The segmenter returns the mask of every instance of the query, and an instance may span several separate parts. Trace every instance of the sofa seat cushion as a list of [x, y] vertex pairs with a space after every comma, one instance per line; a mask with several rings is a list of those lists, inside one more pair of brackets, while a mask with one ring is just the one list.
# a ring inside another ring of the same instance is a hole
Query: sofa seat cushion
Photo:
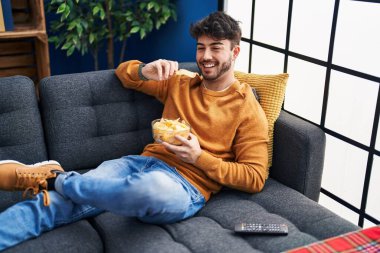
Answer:
[[[209, 253], [232, 252], [236, 253], [259, 252], [278, 252], [308, 244], [329, 237], [351, 231], [356, 230], [357, 228], [298, 192], [287, 187], [269, 178], [263, 191], [256, 194], [248, 194], [233, 190], [226, 189], [214, 196], [196, 216], [178, 223], [161, 226], [143, 223], [134, 218], [128, 218], [112, 214], [107, 212], [94, 218], [94, 223], [105, 243], [105, 251], [110, 252], [120, 252], [128, 248], [127, 252], [205, 252]], [[290, 233], [286, 236], [238, 235], [233, 232], [234, 224], [243, 222], [254, 223], [287, 223]]]
[[5, 253], [35, 252], [44, 253], [56, 252], [65, 253], [75, 252], [88, 253], [104, 252], [103, 249], [103, 245], [101, 239], [98, 234], [87, 220], [83, 220], [75, 223], [58, 228], [43, 234], [37, 238], [29, 240], [3, 251]]

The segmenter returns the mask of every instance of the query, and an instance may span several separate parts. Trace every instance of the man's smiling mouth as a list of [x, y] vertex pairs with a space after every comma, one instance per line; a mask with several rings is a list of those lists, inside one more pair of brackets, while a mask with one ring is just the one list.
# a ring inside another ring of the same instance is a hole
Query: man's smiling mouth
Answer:
[[206, 68], [211, 68], [216, 66], [216, 64], [214, 63], [203, 63], [202, 65]]

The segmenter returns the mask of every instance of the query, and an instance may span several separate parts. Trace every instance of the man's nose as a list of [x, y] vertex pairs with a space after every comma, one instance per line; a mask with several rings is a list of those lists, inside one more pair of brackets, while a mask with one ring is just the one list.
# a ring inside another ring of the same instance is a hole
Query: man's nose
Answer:
[[211, 50], [209, 49], [205, 49], [203, 57], [204, 60], [208, 60], [213, 58], [212, 57]]

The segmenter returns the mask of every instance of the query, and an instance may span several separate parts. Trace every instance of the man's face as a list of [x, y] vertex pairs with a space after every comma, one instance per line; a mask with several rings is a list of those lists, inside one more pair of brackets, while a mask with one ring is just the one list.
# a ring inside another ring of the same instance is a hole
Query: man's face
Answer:
[[202, 73], [204, 79], [210, 81], [216, 80], [224, 74], [229, 71], [233, 71], [232, 64], [236, 57], [236, 50], [237, 46], [231, 49], [231, 42], [228, 40], [216, 40], [204, 35], [199, 37], [197, 42], [196, 59], [198, 66]]

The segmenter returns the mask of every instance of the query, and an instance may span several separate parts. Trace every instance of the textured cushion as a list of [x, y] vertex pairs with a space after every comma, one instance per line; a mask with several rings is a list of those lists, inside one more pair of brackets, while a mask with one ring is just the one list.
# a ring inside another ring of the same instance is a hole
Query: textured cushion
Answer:
[[[121, 252], [127, 247], [129, 252], [205, 252], [209, 253], [232, 252], [236, 253], [265, 252], [279, 252], [357, 229], [357, 227], [347, 222], [343, 222], [341, 218], [307, 198], [298, 192], [287, 187], [269, 178], [263, 191], [257, 194], [249, 194], [231, 190], [225, 190], [215, 195], [195, 217], [176, 223], [161, 226], [143, 223], [133, 218], [127, 218], [109, 213], [105, 213], [95, 218], [94, 223], [98, 228], [105, 243], [105, 252]], [[286, 223], [289, 228], [289, 234], [285, 236], [238, 235], [233, 232], [234, 224], [243, 222], [266, 223]]]
[[284, 99], [286, 86], [289, 75], [285, 73], [274, 75], [262, 75], [250, 73], [246, 73], [235, 71], [235, 77], [240, 81], [248, 84], [255, 89], [258, 94], [260, 98], [260, 103], [266, 115], [268, 122], [268, 133], [269, 137], [268, 154], [268, 167], [272, 166], [273, 146], [273, 138], [274, 124], [279, 116]]
[[102, 243], [100, 237], [94, 228], [90, 224], [87, 220], [83, 220], [78, 222], [58, 228], [43, 234], [35, 239], [29, 240], [1, 252], [4, 253], [18, 253], [23, 252], [28, 253], [32, 252], [45, 253], [57, 252], [64, 253], [62, 252], [73, 253], [71, 252], [89, 253], [104, 252]]
[[[8, 77], [0, 78], [0, 160], [16, 160], [28, 164], [39, 162], [47, 159], [47, 155], [39, 110], [33, 81], [26, 77], [18, 76]], [[21, 194], [18, 192], [4, 192], [0, 191], [0, 211], [21, 200]]]
[[75, 170], [95, 167], [105, 160], [115, 159], [127, 154], [139, 154], [145, 145], [152, 141], [152, 136], [150, 123], [153, 119], [161, 117], [162, 105], [154, 98], [132, 90], [124, 88], [112, 70], [55, 76], [43, 79], [40, 86], [43, 123], [47, 137], [49, 158], [60, 162], [66, 170]]
[[27, 163], [35, 163], [46, 159], [47, 157], [40, 115], [33, 81], [27, 77], [17, 76], [9, 77], [0, 78], [0, 160], [12, 159]]

